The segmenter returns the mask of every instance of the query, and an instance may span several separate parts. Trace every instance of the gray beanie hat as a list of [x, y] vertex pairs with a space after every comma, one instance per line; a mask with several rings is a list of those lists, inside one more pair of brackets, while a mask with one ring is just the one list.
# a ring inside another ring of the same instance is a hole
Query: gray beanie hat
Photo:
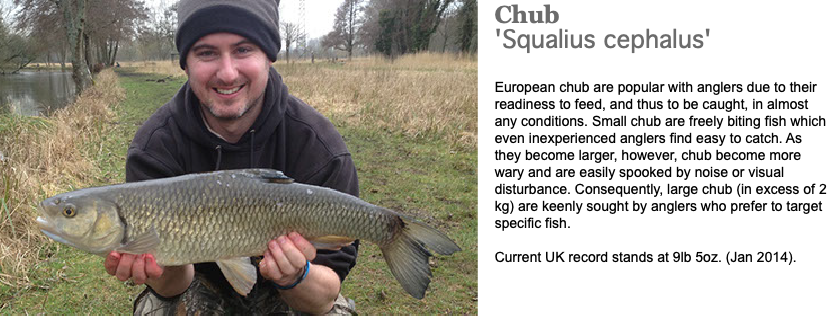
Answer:
[[187, 56], [191, 46], [204, 36], [210, 34], [224, 32], [237, 34], [245, 37], [258, 45], [272, 62], [276, 61], [280, 49], [279, 22], [279, 15], [278, 8], [280, 0], [183, 0], [179, 3], [178, 10], [179, 25], [176, 36], [176, 43], [180, 56], [180, 68], [185, 69]]

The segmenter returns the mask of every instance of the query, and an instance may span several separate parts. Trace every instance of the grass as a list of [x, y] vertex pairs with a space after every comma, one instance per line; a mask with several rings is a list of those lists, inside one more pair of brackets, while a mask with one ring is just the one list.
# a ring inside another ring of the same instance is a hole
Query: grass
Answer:
[[34, 205], [45, 197], [76, 188], [106, 183], [113, 183], [116, 179], [108, 179], [99, 166], [100, 156], [106, 152], [105, 145], [115, 117], [112, 106], [119, 103], [123, 96], [123, 91], [117, 84], [116, 76], [111, 70], [97, 75], [97, 86], [84, 92], [72, 105], [57, 111], [51, 117], [26, 117], [8, 114], [0, 116], [0, 151], [5, 156], [0, 163], [0, 199], [4, 215], [0, 217], [0, 273], [0, 310], [9, 309], [13, 312], [26, 312], [32, 310], [42, 310], [34, 307], [47, 305], [45, 301], [34, 304], [26, 304], [27, 300], [44, 294], [48, 296], [54, 284], [66, 279], [65, 266], [54, 269], [55, 264], [71, 256], [72, 252], [51, 243], [36, 229], [34, 221]]
[[477, 101], [476, 86], [477, 82], [476, 61], [464, 58], [454, 60], [444, 55], [425, 54], [404, 56], [392, 63], [382, 58], [371, 57], [354, 60], [348, 63], [317, 63], [313, 65], [305, 63], [285, 64], [277, 63], [276, 67], [284, 77], [290, 92], [301, 97], [308, 103], [332, 119], [344, 121], [351, 125], [359, 125], [379, 133], [401, 133], [418, 139], [442, 140], [460, 148], [475, 149], [477, 136]]
[[[359, 262], [343, 285], [342, 294], [357, 301], [358, 312], [371, 314], [402, 313], [477, 313], [476, 146], [476, 61], [444, 56], [417, 56], [423, 60], [415, 62], [403, 58], [393, 63], [379, 59], [360, 59], [346, 64], [326, 63], [275, 64], [293, 93], [329, 117], [344, 137], [357, 165], [363, 199], [424, 220], [448, 234], [464, 250], [452, 256], [431, 258], [433, 281], [425, 300], [415, 300], [405, 293], [393, 277], [375, 245], [363, 244], [359, 256]], [[150, 74], [157, 69], [137, 69], [123, 63], [119, 84], [124, 89], [122, 102], [110, 103], [111, 112], [93, 135], [72, 145], [87, 165], [75, 172], [53, 161], [49, 166], [27, 167], [54, 177], [55, 184], [43, 185], [45, 176], [20, 184], [12, 177], [2, 185], [35, 188], [25, 201], [5, 202], [7, 193], [22, 189], [2, 189], [0, 199], [0, 237], [12, 240], [11, 249], [31, 249], [27, 255], [6, 256], [8, 264], [0, 264], [0, 313], [128, 313], [132, 307], [132, 300], [142, 287], [119, 281], [103, 272], [102, 259], [44, 239], [31, 225], [34, 203], [47, 196], [74, 188], [123, 181], [126, 149], [138, 126], [159, 106], [170, 99], [185, 79], [162, 69], [162, 74]], [[0, 152], [6, 153], [8, 145], [27, 146], [46, 134], [54, 134], [60, 124], [53, 118], [32, 118], [0, 116]], [[449, 113], [465, 113], [468, 118], [445, 121], [456, 126], [450, 128], [413, 113], [387, 113], [413, 110], [400, 102], [418, 99], [437, 81], [455, 81], [461, 86], [435, 92], [460, 104], [421, 102], [422, 107], [439, 106]], [[386, 96], [361, 86], [350, 86], [340, 81], [363, 76], [367, 78], [363, 84], [410, 94], [406, 96]], [[32, 137], [6, 142], [12, 130], [33, 133]], [[378, 124], [395, 116], [402, 120], [399, 124]], [[58, 160], [57, 154], [49, 154], [43, 158]], [[11, 213], [17, 220], [2, 220]], [[406, 83], [415, 78], [425, 79]]]

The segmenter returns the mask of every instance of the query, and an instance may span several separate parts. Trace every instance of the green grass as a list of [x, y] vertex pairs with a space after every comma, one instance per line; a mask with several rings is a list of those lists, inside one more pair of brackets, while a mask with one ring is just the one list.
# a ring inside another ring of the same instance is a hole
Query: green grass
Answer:
[[464, 251], [448, 257], [435, 257], [431, 287], [424, 300], [415, 300], [403, 291], [390, 272], [376, 245], [362, 244], [359, 257], [359, 262], [343, 285], [343, 293], [356, 301], [359, 312], [372, 314], [397, 313], [443, 313], [448, 312], [456, 314], [476, 312], [477, 283], [476, 172], [476, 152], [449, 152], [447, 144], [435, 141], [415, 141], [404, 136], [378, 134], [354, 127], [338, 126], [354, 157], [358, 170], [362, 198], [367, 201], [418, 218], [447, 233]]
[[[342, 287], [342, 294], [356, 301], [358, 312], [364, 314], [411, 313], [423, 314], [448, 313], [477, 313], [477, 244], [476, 213], [477, 158], [474, 150], [450, 150], [455, 147], [437, 139], [418, 139], [395, 133], [379, 133], [375, 130], [336, 120], [335, 124], [343, 135], [357, 165], [362, 199], [416, 217], [445, 232], [464, 250], [450, 257], [437, 257], [431, 260], [433, 276], [430, 290], [423, 300], [415, 300], [403, 291], [386, 265], [377, 246], [367, 243], [362, 244], [357, 264]], [[40, 256], [41, 260], [30, 271], [31, 286], [13, 291], [11, 287], [0, 284], [0, 313], [93, 314], [130, 313], [133, 299], [143, 288], [107, 275], [103, 268], [102, 259], [53, 242]], [[118, 118], [114, 130], [106, 136], [102, 144], [88, 144], [100, 148], [97, 160], [101, 174], [95, 178], [102, 184], [123, 182], [126, 150], [139, 125], [157, 108], [170, 99], [184, 82], [184, 78], [156, 82], [161, 76], [151, 76], [121, 71], [119, 81], [126, 90], [126, 100], [116, 107]]]

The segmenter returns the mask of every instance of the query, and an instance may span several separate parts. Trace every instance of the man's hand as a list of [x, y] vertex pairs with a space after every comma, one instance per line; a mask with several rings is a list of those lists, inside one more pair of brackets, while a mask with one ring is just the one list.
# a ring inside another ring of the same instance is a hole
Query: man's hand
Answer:
[[121, 281], [126, 281], [132, 277], [135, 283], [140, 285], [145, 283], [149, 279], [155, 279], [162, 276], [164, 269], [155, 262], [155, 258], [151, 255], [147, 254], [140, 255], [122, 254], [112, 251], [106, 258], [104, 262], [105, 268], [108, 274], [115, 276]]
[[187, 290], [194, 277], [194, 269], [193, 265], [174, 266], [163, 267], [158, 265], [152, 255], [148, 254], [139, 255], [123, 254], [113, 251], [105, 257], [104, 265], [108, 274], [115, 276], [121, 281], [126, 281], [132, 278], [136, 284], [147, 284], [158, 294], [165, 297], [172, 297], [180, 294]]
[[269, 242], [268, 247], [260, 264], [260, 272], [266, 278], [282, 286], [288, 286], [294, 283], [304, 272], [307, 259], [310, 261], [315, 258], [316, 251], [313, 245], [296, 232], [292, 232], [285, 236], [281, 236]]

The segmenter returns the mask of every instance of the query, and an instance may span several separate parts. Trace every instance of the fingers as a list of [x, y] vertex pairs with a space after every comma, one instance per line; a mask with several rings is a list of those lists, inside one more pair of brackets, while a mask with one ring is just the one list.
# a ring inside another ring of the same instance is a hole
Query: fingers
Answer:
[[291, 280], [290, 276], [296, 275], [296, 268], [292, 266], [283, 248], [284, 246], [279, 244], [285, 243], [285, 237], [281, 236], [277, 240], [273, 240], [269, 242], [269, 249], [273, 257], [272, 258], [276, 265], [279, 270], [279, 274], [278, 283], [281, 284]]
[[154, 255], [145, 255], [145, 270], [147, 277], [152, 279], [161, 277], [164, 271], [164, 269], [156, 263]]
[[121, 256], [120, 254], [114, 251], [113, 251], [105, 258], [104, 265], [106, 270], [109, 275], [116, 275], [117, 267], [118, 267]]
[[299, 233], [295, 232], [291, 232], [288, 236], [297, 248], [302, 253], [306, 260], [310, 260], [310, 261], [314, 259], [316, 254], [316, 249], [309, 241], [302, 237]]
[[280, 272], [273, 258], [273, 255], [270, 249], [267, 249], [263, 259], [261, 260], [260, 267], [261, 274], [266, 278], [272, 280], [278, 280], [281, 276]]
[[[286, 268], [281, 267], [282, 271], [286, 271], [286, 274], [295, 275], [299, 274], [299, 270], [303, 269], [305, 265], [307, 260], [305, 256], [293, 241], [286, 237], [282, 236], [278, 238], [278, 243], [286, 258], [285, 264], [287, 264]], [[282, 263], [279, 260], [278, 263]]]
[[[297, 280], [299, 274], [303, 272], [308, 258], [314, 258], [314, 247], [297, 233], [292, 233], [289, 237], [281, 236], [274, 240], [270, 241], [263, 259], [260, 265], [261, 273], [265, 277], [281, 285], [287, 285]], [[307, 256], [304, 251], [311, 254]]]
[[115, 274], [118, 279], [123, 282], [128, 280], [132, 275], [132, 266], [135, 260], [136, 255], [126, 254], [122, 254]]
[[148, 254], [142, 255], [122, 254], [115, 252], [111, 252], [105, 259], [104, 263], [107, 273], [115, 276], [121, 281], [126, 281], [132, 277], [136, 284], [144, 284], [150, 278], [158, 278], [163, 274], [164, 268], [157, 264], [154, 257]]
[[143, 284], [146, 280], [145, 267], [145, 255], [136, 256], [136, 257], [132, 266], [132, 277], [135, 283], [139, 285]]

